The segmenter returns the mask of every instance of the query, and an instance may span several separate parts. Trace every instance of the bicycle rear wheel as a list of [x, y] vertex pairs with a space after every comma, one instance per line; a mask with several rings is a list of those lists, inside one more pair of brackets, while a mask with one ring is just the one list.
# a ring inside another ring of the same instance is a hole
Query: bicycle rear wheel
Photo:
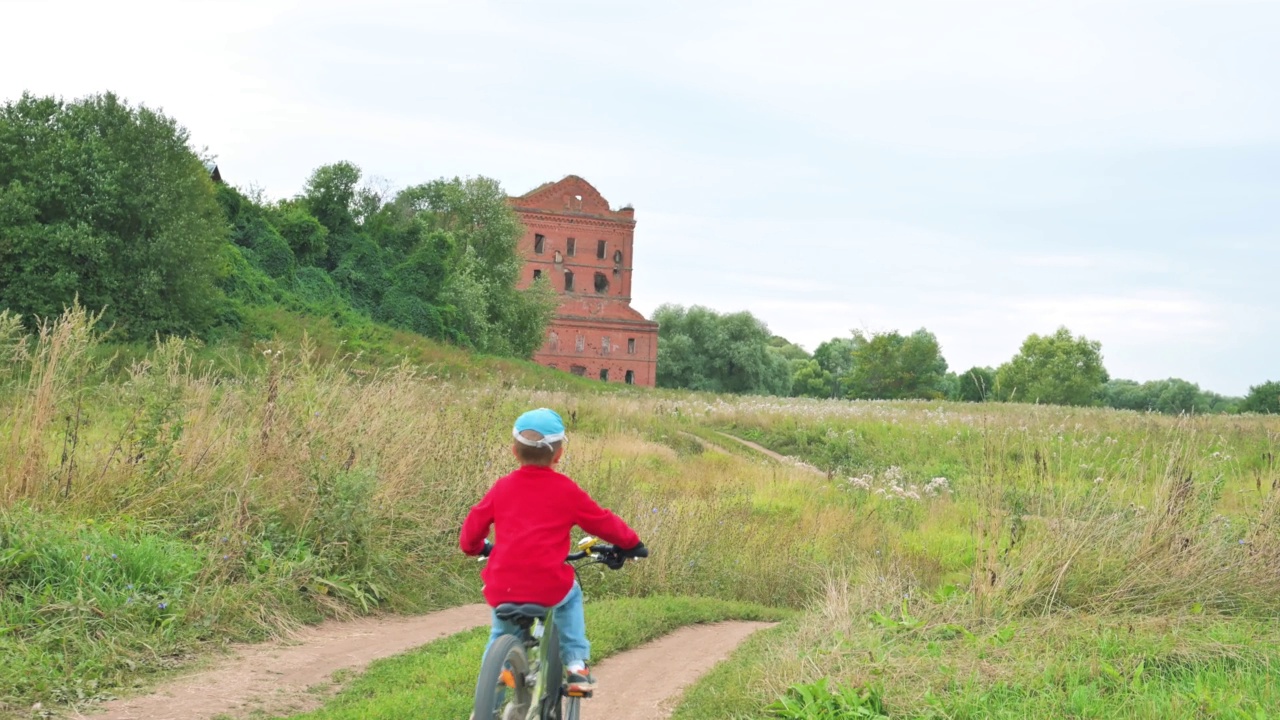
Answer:
[[512, 718], [525, 718], [532, 701], [532, 690], [527, 684], [529, 664], [521, 639], [511, 635], [504, 635], [495, 641], [483, 663], [477, 681], [474, 697], [474, 720], [508, 720]]
[[574, 697], [570, 697], [565, 700], [564, 716], [563, 720], [580, 720], [580, 698]]

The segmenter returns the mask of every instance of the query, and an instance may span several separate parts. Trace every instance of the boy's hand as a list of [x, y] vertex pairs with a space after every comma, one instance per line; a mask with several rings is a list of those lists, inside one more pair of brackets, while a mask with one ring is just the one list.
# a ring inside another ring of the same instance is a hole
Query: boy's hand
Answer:
[[491, 553], [494, 547], [492, 542], [486, 539], [483, 544], [480, 554], [481, 557], [488, 557]]
[[620, 553], [624, 558], [641, 558], [648, 557], [649, 551], [642, 541], [634, 547], [628, 550], [621, 550]]

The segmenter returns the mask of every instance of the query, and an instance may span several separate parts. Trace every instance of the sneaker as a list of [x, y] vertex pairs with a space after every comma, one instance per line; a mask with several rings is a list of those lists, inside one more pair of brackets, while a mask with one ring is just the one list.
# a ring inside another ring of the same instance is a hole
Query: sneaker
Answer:
[[594, 678], [591, 674], [589, 668], [584, 667], [581, 671], [567, 671], [566, 686], [566, 692], [571, 695], [584, 696], [589, 696], [596, 688], [596, 683]]

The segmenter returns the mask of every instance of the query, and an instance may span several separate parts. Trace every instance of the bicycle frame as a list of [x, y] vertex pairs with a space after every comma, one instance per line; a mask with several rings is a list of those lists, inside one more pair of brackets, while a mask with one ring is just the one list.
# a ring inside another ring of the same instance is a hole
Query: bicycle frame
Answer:
[[530, 628], [530, 632], [537, 642], [531, 650], [536, 651], [537, 675], [530, 707], [526, 720], [541, 720], [543, 710], [547, 703], [548, 691], [555, 692], [557, 703], [559, 698], [560, 687], [550, 688], [552, 671], [560, 661], [559, 658], [548, 659], [544, 657], [543, 640], [556, 631], [552, 612], [548, 612], [546, 619], [542, 621], [535, 621], [534, 625]]

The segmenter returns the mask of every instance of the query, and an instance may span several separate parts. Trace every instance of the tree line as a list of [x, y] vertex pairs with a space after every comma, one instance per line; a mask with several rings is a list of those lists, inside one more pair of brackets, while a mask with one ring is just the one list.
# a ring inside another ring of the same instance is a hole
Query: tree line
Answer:
[[1250, 412], [1280, 413], [1280, 381], [1255, 385], [1243, 399], [1202, 390], [1196, 383], [1176, 378], [1144, 382], [1111, 378], [1104, 365], [1101, 344], [1062, 327], [1050, 334], [1028, 336], [1012, 359], [997, 367], [974, 367], [959, 373], [950, 370], [935, 335], [923, 328], [910, 333], [859, 331], [821, 343], [812, 353], [772, 333], [764, 322], [747, 312], [723, 314], [701, 306], [662, 305], [652, 316], [659, 324], [658, 386], [716, 392], [841, 399], [989, 401], [1108, 407], [1175, 414]]
[[556, 304], [553, 290], [542, 282], [525, 291], [515, 288], [523, 264], [515, 246], [523, 231], [498, 182], [484, 178], [438, 179], [393, 192], [377, 189], [353, 163], [341, 162], [316, 168], [298, 196], [279, 200], [212, 181], [205, 161], [190, 148], [188, 133], [172, 119], [143, 106], [133, 107], [109, 93], [71, 102], [27, 94], [0, 107], [0, 308], [20, 314], [29, 322], [56, 315], [75, 301], [99, 313], [122, 339], [147, 339], [159, 334], [209, 335], [244, 323], [254, 307], [279, 306], [350, 323], [376, 321], [490, 354], [528, 357], [540, 345]]

